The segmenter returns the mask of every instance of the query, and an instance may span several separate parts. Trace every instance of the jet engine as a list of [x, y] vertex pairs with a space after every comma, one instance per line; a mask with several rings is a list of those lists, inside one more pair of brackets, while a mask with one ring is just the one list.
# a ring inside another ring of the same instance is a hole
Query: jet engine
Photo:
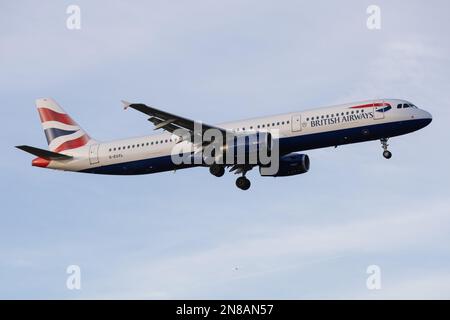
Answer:
[[264, 173], [261, 167], [259, 168], [261, 176], [270, 176], [274, 177], [289, 176], [301, 174], [308, 172], [310, 167], [310, 161], [308, 155], [304, 154], [295, 153], [291, 153], [280, 157], [279, 162], [279, 168], [277, 173], [273, 174], [268, 174]]

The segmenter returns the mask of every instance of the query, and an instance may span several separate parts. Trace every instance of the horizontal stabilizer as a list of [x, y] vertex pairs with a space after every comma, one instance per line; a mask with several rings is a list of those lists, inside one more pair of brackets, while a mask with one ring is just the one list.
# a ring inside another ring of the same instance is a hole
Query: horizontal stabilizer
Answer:
[[67, 160], [72, 159], [72, 157], [67, 155], [50, 151], [33, 147], [24, 145], [20, 146], [15, 147], [19, 149], [34, 155], [38, 157], [43, 158], [49, 160]]

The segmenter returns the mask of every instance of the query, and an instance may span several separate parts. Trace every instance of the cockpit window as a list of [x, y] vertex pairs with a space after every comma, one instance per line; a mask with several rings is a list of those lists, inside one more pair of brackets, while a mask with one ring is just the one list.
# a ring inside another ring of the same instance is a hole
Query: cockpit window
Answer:
[[397, 109], [406, 108], [414, 108], [418, 109], [416, 108], [419, 108], [414, 105], [410, 103], [402, 103], [404, 104], [399, 104], [397, 105]]

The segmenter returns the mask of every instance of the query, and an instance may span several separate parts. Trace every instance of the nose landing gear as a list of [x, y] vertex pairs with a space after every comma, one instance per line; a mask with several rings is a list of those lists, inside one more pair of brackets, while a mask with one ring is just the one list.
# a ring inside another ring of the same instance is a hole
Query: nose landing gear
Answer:
[[388, 150], [387, 151], [388, 146], [388, 142], [387, 144], [388, 138], [383, 138], [381, 139], [380, 139], [382, 146], [383, 150], [383, 157], [387, 159], [390, 159], [392, 157], [392, 153]]

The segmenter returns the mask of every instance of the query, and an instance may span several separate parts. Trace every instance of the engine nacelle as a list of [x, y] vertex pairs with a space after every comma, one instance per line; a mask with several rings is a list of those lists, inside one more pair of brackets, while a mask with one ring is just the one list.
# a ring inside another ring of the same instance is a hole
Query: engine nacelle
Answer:
[[310, 167], [310, 161], [308, 155], [295, 153], [291, 153], [280, 157], [279, 162], [279, 168], [277, 173], [269, 175], [263, 173], [260, 166], [260, 172], [261, 176], [269, 176], [276, 177], [289, 176], [301, 174], [308, 172]]

